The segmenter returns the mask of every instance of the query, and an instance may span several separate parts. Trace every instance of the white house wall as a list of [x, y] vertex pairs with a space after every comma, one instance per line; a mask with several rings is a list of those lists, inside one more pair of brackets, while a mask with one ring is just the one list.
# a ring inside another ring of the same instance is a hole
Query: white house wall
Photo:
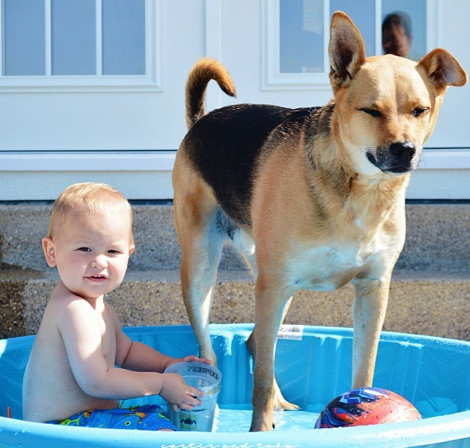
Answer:
[[[189, 70], [196, 60], [206, 55], [220, 59], [231, 72], [237, 87], [237, 100], [229, 99], [211, 84], [208, 93], [207, 109], [237, 102], [270, 103], [291, 107], [323, 105], [331, 98], [330, 88], [271, 88], [266, 86], [265, 52], [266, 36], [265, 10], [268, 0], [155, 0], [160, 24], [155, 37], [160, 60], [158, 88], [104, 88], [83, 86], [74, 89], [67, 85], [35, 90], [0, 86], [0, 200], [52, 200], [69, 184], [80, 181], [93, 180], [111, 183], [132, 199], [172, 199], [171, 172], [175, 152], [186, 131], [184, 113], [184, 87]], [[440, 151], [426, 151], [419, 170], [414, 175], [407, 198], [428, 199], [470, 199], [470, 123], [466, 113], [470, 99], [469, 85], [463, 88], [449, 88], [435, 133], [426, 146], [444, 149]], [[436, 24], [437, 44], [449, 50], [470, 70], [470, 47], [468, 43], [468, 18], [470, 14], [470, 3], [466, 0], [428, 0], [436, 12], [433, 19]]]

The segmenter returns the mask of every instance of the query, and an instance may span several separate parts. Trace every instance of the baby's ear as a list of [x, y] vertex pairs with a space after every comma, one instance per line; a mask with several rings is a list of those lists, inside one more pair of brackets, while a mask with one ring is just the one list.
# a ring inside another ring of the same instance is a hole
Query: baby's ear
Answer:
[[51, 267], [55, 267], [56, 265], [56, 258], [55, 247], [53, 242], [51, 238], [47, 237], [46, 237], [42, 239], [42, 245], [47, 264]]
[[129, 248], [129, 257], [131, 256], [135, 249], [135, 245], [130, 245]]

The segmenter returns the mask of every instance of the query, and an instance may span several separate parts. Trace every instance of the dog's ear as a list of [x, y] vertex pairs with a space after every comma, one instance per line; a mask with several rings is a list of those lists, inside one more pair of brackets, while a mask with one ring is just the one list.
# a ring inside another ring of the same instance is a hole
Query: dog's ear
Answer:
[[330, 31], [329, 53], [330, 65], [330, 71], [329, 78], [334, 91], [341, 86], [345, 87], [348, 86], [350, 82], [365, 61], [365, 45], [361, 33], [349, 17], [348, 15], [340, 11], [338, 11], [333, 14]]
[[438, 88], [443, 89], [447, 88], [447, 86], [462, 86], [466, 84], [467, 80], [467, 74], [456, 59], [451, 54], [445, 50], [439, 48], [434, 50], [424, 57], [418, 62], [418, 67], [423, 68], [428, 77], [431, 78]]

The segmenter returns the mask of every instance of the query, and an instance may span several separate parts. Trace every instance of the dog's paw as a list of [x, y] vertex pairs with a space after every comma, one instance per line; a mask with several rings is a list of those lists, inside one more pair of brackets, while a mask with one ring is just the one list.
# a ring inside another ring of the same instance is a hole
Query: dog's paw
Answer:
[[284, 399], [280, 400], [276, 400], [274, 408], [277, 411], [285, 410], [290, 411], [299, 410], [299, 406], [293, 403], [291, 403]]
[[291, 403], [284, 398], [276, 382], [275, 386], [274, 405], [274, 409], [277, 411], [283, 410], [287, 410], [291, 411], [300, 409], [298, 408], [300, 407], [293, 403]]

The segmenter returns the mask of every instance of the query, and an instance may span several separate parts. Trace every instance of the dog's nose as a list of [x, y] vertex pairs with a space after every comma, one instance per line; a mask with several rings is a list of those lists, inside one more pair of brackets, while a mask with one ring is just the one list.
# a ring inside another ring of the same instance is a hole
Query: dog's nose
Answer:
[[409, 161], [412, 159], [416, 152], [416, 148], [414, 144], [408, 140], [404, 142], [397, 142], [390, 145], [389, 149], [391, 154], [396, 157], [405, 159]]

